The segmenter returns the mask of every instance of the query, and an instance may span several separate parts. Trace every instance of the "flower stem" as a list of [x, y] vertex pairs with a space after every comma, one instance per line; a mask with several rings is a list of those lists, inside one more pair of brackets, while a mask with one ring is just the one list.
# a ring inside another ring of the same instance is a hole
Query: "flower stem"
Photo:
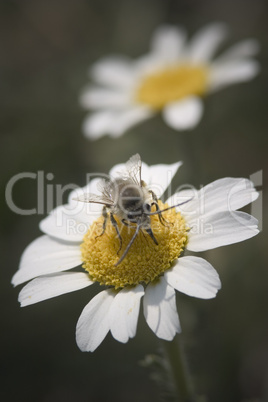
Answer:
[[188, 371], [186, 367], [185, 360], [182, 348], [179, 337], [177, 336], [171, 341], [161, 341], [164, 349], [165, 356], [169, 363], [171, 373], [178, 398], [176, 399], [180, 402], [196, 402], [192, 386], [189, 378]]

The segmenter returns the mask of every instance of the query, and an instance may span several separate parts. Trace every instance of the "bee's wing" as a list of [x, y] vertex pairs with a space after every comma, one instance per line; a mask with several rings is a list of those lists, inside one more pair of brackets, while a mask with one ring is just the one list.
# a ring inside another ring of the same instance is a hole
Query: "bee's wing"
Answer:
[[107, 202], [111, 203], [111, 205], [114, 205], [112, 198], [113, 189], [114, 185], [112, 181], [110, 180], [105, 179], [101, 179], [97, 184], [98, 191], [99, 190], [102, 194], [102, 198], [108, 201]]
[[109, 207], [114, 205], [113, 201], [105, 196], [103, 195], [101, 195], [101, 196], [89, 193], [84, 193], [86, 194], [81, 195], [73, 199], [75, 200], [87, 203], [95, 203], [102, 204]]
[[104, 179], [100, 179], [97, 183], [97, 187], [98, 191], [102, 193], [103, 194], [107, 187], [107, 183], [108, 184], [110, 180]]
[[134, 182], [136, 184], [140, 186], [141, 186], [141, 166], [142, 164], [140, 155], [138, 153], [134, 155], [126, 162], [126, 169], [127, 177], [131, 178]]

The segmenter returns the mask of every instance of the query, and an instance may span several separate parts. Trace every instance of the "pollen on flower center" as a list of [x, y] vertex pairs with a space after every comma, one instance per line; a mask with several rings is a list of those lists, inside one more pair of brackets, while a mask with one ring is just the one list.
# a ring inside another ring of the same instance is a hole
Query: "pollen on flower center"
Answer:
[[205, 93], [207, 88], [208, 70], [203, 66], [195, 66], [181, 65], [179, 66], [171, 67], [152, 74], [145, 77], [138, 88], [136, 95], [136, 100], [146, 104], [156, 109], [162, 109], [167, 103], [181, 99], [191, 95], [201, 95]]
[[[148, 283], [156, 278], [170, 268], [171, 264], [184, 250], [187, 240], [187, 228], [185, 222], [180, 213], [176, 212], [174, 208], [161, 214], [165, 218], [164, 226], [159, 220], [158, 215], [151, 215], [151, 227], [159, 245], [155, 244], [148, 234], [144, 231], [140, 231], [126, 256], [120, 264], [115, 266], [117, 262], [129, 243], [137, 226], [132, 227], [126, 226], [121, 223], [119, 219], [117, 221], [122, 239], [122, 248], [118, 254], [120, 243], [114, 228], [109, 220], [104, 234], [100, 236], [102, 232], [103, 217], [99, 218], [92, 224], [84, 238], [81, 248], [83, 264], [83, 268], [87, 270], [92, 280], [97, 281], [102, 284], [117, 288], [129, 285], [136, 285], [140, 283]], [[162, 210], [169, 205], [159, 202], [159, 206]]]

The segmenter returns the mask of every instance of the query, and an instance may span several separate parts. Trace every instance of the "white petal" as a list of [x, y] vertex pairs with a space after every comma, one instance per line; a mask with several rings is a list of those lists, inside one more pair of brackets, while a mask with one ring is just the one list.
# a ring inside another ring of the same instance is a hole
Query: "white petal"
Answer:
[[113, 137], [118, 137], [125, 133], [128, 129], [137, 124], [147, 119], [153, 115], [154, 113], [150, 108], [143, 106], [137, 106], [129, 109], [127, 109], [117, 114], [114, 119], [113, 123], [113, 127], [111, 127], [111, 131], [110, 132]]
[[115, 297], [116, 293], [111, 290], [104, 290], [95, 296], [86, 306], [83, 310], [79, 318], [76, 329], [76, 339], [78, 347], [83, 351], [89, 351], [93, 352], [101, 343], [107, 334], [109, 330], [109, 312], [111, 304]]
[[208, 216], [204, 219], [200, 218], [191, 221], [191, 228], [188, 237], [187, 249], [193, 251], [203, 251], [238, 242], [251, 238], [259, 233], [258, 226], [257, 228], [258, 222], [255, 218], [248, 214], [240, 211], [227, 212], [229, 211], [213, 214]]
[[73, 268], [81, 264], [82, 264], [80, 247], [77, 245], [68, 244], [52, 239], [47, 236], [41, 236], [31, 243], [25, 250], [21, 258], [19, 269], [12, 278], [12, 282], [14, 286], [22, 283], [39, 276], [59, 272]]
[[101, 109], [110, 108], [112, 109], [123, 108], [127, 106], [131, 103], [131, 93], [128, 91], [122, 91], [114, 90], [99, 88], [89, 88], [83, 92], [80, 98], [81, 105], [85, 108], [94, 109]]
[[121, 177], [126, 171], [126, 163], [120, 163], [113, 166], [113, 168], [109, 171], [109, 175], [112, 179], [113, 178]]
[[134, 81], [135, 85], [134, 89], [138, 87], [140, 83], [140, 82], [145, 76], [149, 74], [153, 74], [160, 69], [162, 69], [166, 67], [167, 66], [168, 61], [164, 59], [158, 54], [151, 52], [144, 55], [135, 60], [134, 64], [133, 65], [135, 69], [135, 77], [133, 81]]
[[214, 91], [227, 85], [239, 82], [247, 81], [251, 79], [257, 75], [260, 69], [258, 62], [251, 60], [239, 60], [237, 61], [232, 61], [221, 63], [214, 63], [211, 67], [211, 71], [209, 80], [210, 90]]
[[85, 273], [70, 272], [72, 273], [61, 273], [53, 274], [34, 279], [24, 287], [21, 291], [19, 295], [19, 302], [21, 303], [21, 307], [26, 306], [61, 295], [81, 289], [91, 285], [94, 283], [90, 280], [88, 275]]
[[177, 162], [177, 163], [166, 165], [168, 164], [163, 164], [153, 165], [149, 167], [149, 177], [150, 177], [148, 182], [146, 182], [149, 188], [155, 193], [158, 198], [160, 198], [170, 184], [179, 167], [182, 165], [182, 162]]
[[163, 115], [164, 119], [169, 126], [176, 130], [185, 130], [190, 129], [196, 126], [199, 122], [203, 113], [203, 105], [202, 101], [197, 97], [191, 96], [179, 101], [170, 103], [165, 107], [163, 111]]
[[91, 69], [91, 75], [94, 80], [101, 84], [107, 85], [113, 87], [123, 88], [130, 87], [133, 83], [133, 78], [132, 65], [131, 61], [123, 57], [111, 56], [100, 60], [93, 65]]
[[227, 30], [225, 25], [221, 23], [214, 23], [209, 25], [198, 31], [191, 41], [189, 45], [188, 58], [193, 62], [206, 62], [210, 60], [213, 56], [217, 48], [220, 44], [225, 38], [227, 34]]
[[181, 292], [182, 292], [190, 296], [206, 299], [215, 297], [218, 291], [221, 287], [219, 276], [215, 269], [205, 260], [203, 258], [191, 256], [181, 257], [177, 260], [176, 265], [165, 273], [165, 278], [170, 286]]
[[131, 127], [152, 116], [154, 113], [150, 108], [143, 106], [133, 106], [133, 107], [119, 111], [115, 112], [103, 112], [95, 113], [89, 116], [84, 122], [83, 127], [83, 131], [85, 135], [89, 138], [93, 139], [97, 139], [109, 133], [113, 137], [118, 137], [122, 135]]
[[199, 190], [193, 189], [184, 190], [173, 195], [167, 202], [171, 205], [175, 205], [190, 198], [190, 201], [177, 209], [187, 216], [187, 221], [190, 226], [197, 217], [204, 220], [210, 215], [220, 212], [229, 211], [234, 211], [254, 201], [258, 198], [259, 193], [255, 190], [254, 185], [250, 180], [243, 178], [226, 178], [217, 180], [205, 186]]
[[125, 288], [120, 291], [115, 297], [112, 303], [109, 313], [109, 324], [112, 335], [115, 339], [121, 342], [126, 343], [129, 339], [134, 337], [136, 333], [137, 324], [139, 312], [140, 302], [141, 297], [144, 295], [144, 291], [143, 286], [139, 285], [133, 288]]
[[[191, 219], [195, 219], [196, 217], [200, 215], [199, 210], [199, 190], [198, 190], [193, 187], [186, 190], [182, 190], [174, 194], [170, 197], [167, 199], [166, 204], [167, 202], [170, 206], [174, 205], [178, 205], [175, 209], [182, 214], [186, 219], [187, 217], [187, 223], [189, 224], [191, 223]], [[181, 206], [179, 205], [182, 204]]]
[[83, 122], [82, 129], [83, 132], [86, 137], [93, 140], [99, 139], [101, 137], [110, 133], [110, 128], [112, 125], [114, 120], [115, 112], [107, 111], [103, 111], [105, 112], [98, 112], [91, 114], [88, 115]]
[[[110, 170], [109, 175], [114, 178], [119, 177], [121, 177], [126, 171], [126, 165], [125, 163], [121, 163], [116, 165]], [[142, 179], [147, 185], [150, 181], [150, 168], [146, 163], [142, 161], [141, 176]]]
[[157, 29], [152, 39], [151, 47], [151, 51], [147, 54], [135, 60], [133, 66], [135, 73], [135, 77], [133, 80], [135, 88], [140, 80], [144, 78], [144, 75], [153, 74], [157, 71], [165, 68], [175, 63], [177, 64], [179, 59], [181, 59], [183, 50], [183, 45], [185, 41], [185, 34], [182, 30], [172, 26], [166, 25]]
[[217, 180], [205, 186], [199, 192], [199, 198], [203, 200], [203, 209], [202, 213], [207, 215], [212, 213], [224, 211], [233, 211], [243, 207], [248, 204], [256, 200], [259, 195], [254, 186], [253, 182], [245, 178], [231, 178], [227, 177], [222, 179]]
[[[83, 195], [84, 194], [88, 193], [92, 193], [97, 195], [101, 195], [101, 193], [99, 189], [99, 184], [101, 179], [107, 179], [110, 177], [107, 175], [103, 174], [102, 173], [101, 178], [99, 172], [97, 178], [95, 173], [91, 173], [93, 174], [87, 174], [87, 179], [88, 177], [89, 181], [87, 185], [81, 188], [77, 188], [70, 193], [68, 199], [68, 203], [76, 206], [77, 204], [76, 198]], [[99, 209], [100, 208], [96, 209], [99, 210]]]
[[148, 325], [151, 329], [159, 338], [167, 340], [172, 340], [176, 334], [181, 331], [176, 305], [175, 292], [173, 288], [169, 286], [163, 277], [156, 282], [150, 283], [146, 288], [144, 298], [144, 315]]
[[223, 62], [237, 60], [254, 56], [259, 52], [260, 47], [258, 41], [253, 39], [248, 39], [243, 41], [242, 41], [232, 46], [215, 59], [215, 63], [219, 64]]
[[97, 207], [90, 203], [85, 203], [76, 201], [73, 203], [60, 206], [55, 209], [44, 219], [40, 223], [40, 228], [44, 233], [61, 240], [72, 242], [82, 242], [84, 236], [87, 232], [90, 225], [101, 215], [101, 206]]
[[[89, 193], [95, 194], [100, 196], [101, 194], [100, 188], [101, 188], [100, 184], [102, 179], [109, 179], [109, 176], [106, 174], [102, 174], [100, 178], [100, 173], [93, 173], [91, 174], [87, 174], [87, 178], [89, 182], [86, 186], [82, 188], [78, 188], [71, 192], [68, 198], [68, 202], [70, 206], [70, 208], [74, 209], [82, 207], [82, 211], [85, 211], [81, 214], [77, 215], [80, 219], [76, 221], [77, 228], [80, 232], [84, 232], [83, 227], [84, 225], [85, 232], [91, 224], [102, 214], [103, 205], [95, 203], [84, 203], [84, 206], [82, 201], [77, 201], [78, 197], [82, 196]], [[98, 176], [96, 179], [96, 174]]]
[[175, 61], [179, 58], [185, 41], [186, 36], [184, 30], [178, 28], [171, 25], [165, 25], [158, 28], [155, 32], [153, 36], [151, 45], [152, 53], [166, 62]]

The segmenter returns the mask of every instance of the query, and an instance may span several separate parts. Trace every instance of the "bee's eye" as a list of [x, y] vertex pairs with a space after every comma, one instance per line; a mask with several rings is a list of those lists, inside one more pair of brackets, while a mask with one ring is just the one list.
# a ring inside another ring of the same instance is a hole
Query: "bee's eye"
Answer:
[[151, 205], [146, 203], [144, 205], [144, 211], [147, 212], [151, 212]]

